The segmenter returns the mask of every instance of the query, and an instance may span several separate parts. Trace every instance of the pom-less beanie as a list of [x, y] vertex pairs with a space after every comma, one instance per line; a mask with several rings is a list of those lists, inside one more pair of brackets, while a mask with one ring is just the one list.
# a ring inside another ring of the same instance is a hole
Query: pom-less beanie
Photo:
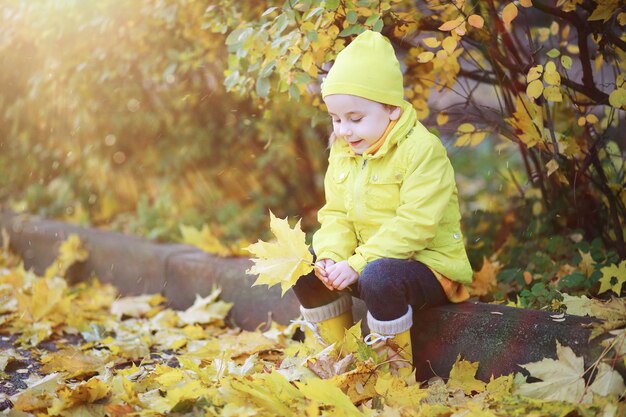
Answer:
[[393, 48], [388, 39], [379, 33], [368, 30], [359, 35], [344, 49], [338, 55], [335, 62], [322, 84], [321, 89], [323, 98], [333, 94], [348, 94], [357, 96], [381, 103], [397, 106], [403, 105], [403, 76]]

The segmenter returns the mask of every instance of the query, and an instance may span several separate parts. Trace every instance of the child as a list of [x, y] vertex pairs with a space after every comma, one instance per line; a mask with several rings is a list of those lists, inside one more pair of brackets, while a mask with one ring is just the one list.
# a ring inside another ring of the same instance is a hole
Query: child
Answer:
[[420, 310], [447, 302], [458, 302], [469, 298], [464, 285], [471, 282], [472, 272], [465, 250], [460, 225], [460, 216], [453, 170], [441, 142], [418, 121], [412, 105], [403, 99], [403, 78], [397, 58], [389, 41], [377, 32], [365, 31], [340, 53], [322, 85], [322, 95], [333, 123], [334, 136], [325, 181], [326, 203], [317, 215], [322, 227], [314, 234], [312, 246], [317, 258], [315, 271], [299, 279], [294, 288], [304, 318], [327, 345], [342, 339], [345, 329], [353, 324], [351, 311], [352, 295], [363, 299], [368, 309], [367, 320], [370, 332], [365, 341], [395, 347], [400, 375], [407, 376], [412, 370], [406, 364], [412, 361], [410, 333], [414, 315]]

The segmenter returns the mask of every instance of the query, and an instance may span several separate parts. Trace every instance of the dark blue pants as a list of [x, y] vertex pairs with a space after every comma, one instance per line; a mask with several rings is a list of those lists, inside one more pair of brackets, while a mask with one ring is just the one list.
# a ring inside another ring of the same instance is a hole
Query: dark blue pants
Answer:
[[304, 308], [314, 308], [333, 302], [346, 293], [359, 298], [364, 301], [370, 314], [377, 320], [385, 321], [398, 319], [406, 314], [410, 304], [414, 312], [422, 309], [439, 305], [449, 302], [440, 284], [430, 269], [422, 263], [414, 260], [383, 258], [367, 264], [356, 283], [341, 291], [330, 291], [312, 272], [300, 278], [293, 288], [295, 294]]

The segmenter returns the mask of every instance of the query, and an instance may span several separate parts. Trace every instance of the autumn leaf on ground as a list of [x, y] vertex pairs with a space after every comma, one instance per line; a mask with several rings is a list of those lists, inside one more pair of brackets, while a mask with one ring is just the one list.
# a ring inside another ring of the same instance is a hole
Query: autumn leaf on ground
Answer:
[[562, 346], [557, 340], [557, 359], [544, 358], [543, 360], [526, 364], [520, 366], [529, 371], [530, 375], [541, 380], [540, 382], [528, 383], [523, 384], [516, 389], [514, 394], [526, 396], [539, 399], [574, 402], [579, 402], [582, 400], [585, 388], [585, 382], [583, 378], [584, 370], [584, 361], [582, 357], [577, 357], [570, 347]]
[[583, 295], [581, 296], [572, 296], [568, 294], [562, 293], [563, 299], [562, 303], [566, 306], [568, 315], [569, 314], [580, 316], [592, 316], [592, 306], [595, 301]]
[[231, 251], [221, 243], [219, 239], [212, 233], [207, 224], [203, 225], [201, 231], [192, 226], [180, 225], [180, 229], [182, 237], [182, 241], [187, 244], [197, 247], [209, 253], [216, 254], [220, 256], [226, 256], [231, 254]]
[[[626, 389], [622, 376], [613, 368], [605, 363], [600, 363], [598, 367], [598, 372], [589, 388], [596, 394], [603, 396], [613, 395], [618, 396], [622, 395]], [[589, 402], [592, 399], [588, 399]]]
[[221, 293], [221, 289], [215, 288], [208, 296], [204, 298], [196, 294], [196, 298], [193, 305], [183, 312], [178, 313], [180, 320], [184, 323], [189, 325], [198, 323], [203, 324], [207, 324], [213, 322], [221, 323], [234, 304], [226, 302], [217, 299]]
[[88, 257], [88, 251], [83, 248], [80, 238], [75, 234], [70, 234], [66, 240], [62, 242], [59, 250], [59, 254], [57, 258], [45, 271], [44, 277], [49, 278], [56, 276], [64, 277], [70, 266], [76, 262], [80, 262], [85, 261]]
[[251, 258], [255, 264], [245, 272], [249, 275], [260, 275], [252, 286], [265, 284], [271, 287], [276, 284], [281, 284], [282, 295], [295, 284], [299, 278], [313, 270], [313, 258], [305, 241], [305, 235], [300, 226], [300, 221], [291, 229], [286, 219], [278, 219], [270, 211], [270, 229], [277, 239], [274, 243], [260, 241], [245, 248], [258, 258]]
[[462, 360], [460, 354], [459, 354], [450, 372], [450, 378], [448, 382], [448, 387], [456, 389], [461, 389], [465, 394], [469, 395], [473, 392], [480, 392], [484, 390], [486, 385], [483, 381], [477, 380], [475, 376], [478, 369], [479, 363]]
[[73, 388], [66, 387], [58, 392], [58, 397], [53, 400], [52, 404], [47, 410], [50, 415], [65, 415], [64, 411], [85, 404], [90, 404], [107, 397], [111, 389], [108, 385], [98, 378], [93, 378], [84, 383], [80, 383]]
[[112, 303], [110, 309], [111, 313], [119, 318], [123, 316], [136, 317], [146, 316], [151, 312], [158, 308], [159, 305], [165, 301], [165, 298], [159, 294], [143, 294], [145, 295], [123, 297], [116, 300]]
[[335, 386], [331, 380], [315, 379], [309, 379], [306, 383], [296, 382], [298, 389], [308, 398], [321, 404], [334, 407], [334, 412], [330, 415], [341, 416], [362, 416], [362, 414], [356, 407], [345, 393]]
[[601, 268], [602, 276], [600, 279], [600, 283], [601, 285], [598, 294], [604, 293], [609, 290], [613, 291], [615, 294], [620, 295], [621, 290], [623, 285], [626, 281], [626, 259], [618, 265], [616, 264]]
[[42, 358], [42, 371], [46, 373], [59, 372], [64, 372], [68, 378], [76, 378], [96, 374], [103, 365], [107, 363], [108, 355], [104, 354], [97, 356], [88, 352], [83, 352], [78, 348], [71, 346], [67, 347]]
[[602, 321], [594, 326], [590, 339], [590, 340], [608, 331], [625, 327], [626, 325], [626, 299], [622, 298], [613, 297], [607, 302], [602, 302], [596, 301], [591, 306], [592, 315], [602, 320]]
[[474, 272], [474, 276], [470, 293], [475, 296], [482, 296], [490, 294], [497, 286], [496, 276], [502, 266], [497, 261], [491, 262], [485, 256], [483, 259], [483, 265], [480, 271]]

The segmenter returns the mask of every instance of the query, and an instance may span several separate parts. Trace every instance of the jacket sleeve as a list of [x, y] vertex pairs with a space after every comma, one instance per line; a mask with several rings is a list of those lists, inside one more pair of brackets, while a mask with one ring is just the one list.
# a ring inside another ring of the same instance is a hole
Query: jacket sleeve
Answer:
[[318, 212], [318, 220], [321, 226], [319, 230], [313, 235], [313, 246], [317, 259], [331, 259], [337, 262], [348, 259], [353, 254], [357, 244], [356, 234], [352, 224], [347, 218], [347, 212], [344, 201], [344, 195], [339, 189], [338, 178], [335, 174], [337, 161], [331, 155], [329, 167], [326, 173], [324, 183], [326, 203]]
[[443, 145], [435, 138], [420, 141], [420, 148], [416, 154], [409, 157], [408, 168], [400, 188], [400, 204], [396, 211], [396, 215], [385, 222], [373, 236], [355, 250], [355, 254], [349, 258], [349, 264], [360, 274], [367, 264], [375, 259], [384, 258], [409, 259], [416, 253], [426, 248], [435, 236], [437, 228], [442, 218], [445, 209], [455, 190], [454, 172]]

